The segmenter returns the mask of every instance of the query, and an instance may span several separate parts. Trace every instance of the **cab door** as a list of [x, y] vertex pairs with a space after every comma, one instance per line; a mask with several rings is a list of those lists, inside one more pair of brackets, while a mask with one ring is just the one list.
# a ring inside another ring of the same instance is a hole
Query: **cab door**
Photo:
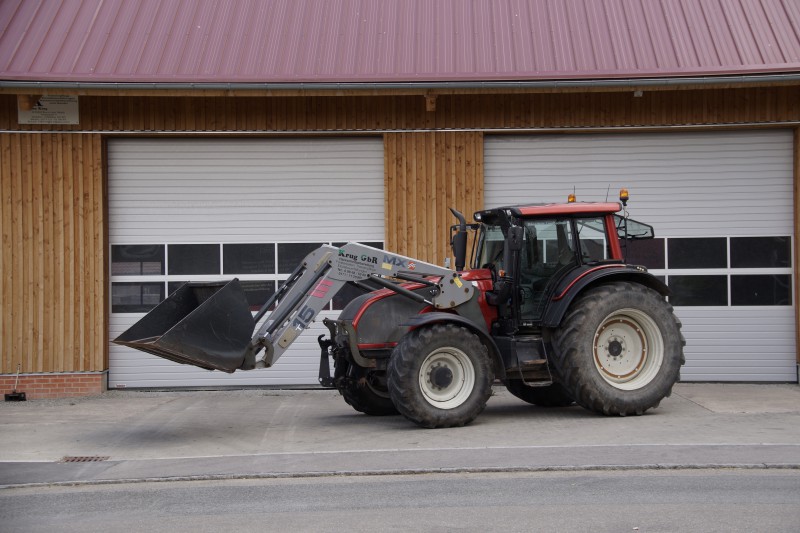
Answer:
[[519, 277], [519, 286], [522, 294], [520, 305], [520, 327], [534, 327], [543, 314], [553, 281], [560, 279], [563, 274], [577, 267], [576, 244], [571, 219], [531, 219], [524, 221], [524, 245], [520, 260]]

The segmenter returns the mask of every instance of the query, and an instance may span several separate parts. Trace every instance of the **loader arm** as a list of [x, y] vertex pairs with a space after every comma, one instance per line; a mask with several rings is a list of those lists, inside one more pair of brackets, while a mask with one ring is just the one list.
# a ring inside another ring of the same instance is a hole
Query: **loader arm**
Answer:
[[[457, 273], [445, 268], [356, 243], [349, 243], [340, 248], [324, 245], [309, 253], [271, 299], [253, 316], [241, 285], [237, 279], [225, 282], [190, 282], [183, 285], [113, 341], [118, 344], [144, 351], [175, 362], [231, 373], [235, 371], [271, 367], [343, 287], [349, 282], [371, 291], [364, 282], [370, 282], [420, 302], [426, 302], [436, 309], [446, 309], [458, 306], [471, 299], [474, 291], [472, 284], [463, 280]], [[429, 297], [407, 290], [394, 280], [417, 281], [430, 288]], [[260, 327], [256, 326], [274, 305], [274, 309]]]
[[[295, 272], [276, 294], [280, 301], [252, 338], [242, 368], [267, 368], [273, 365], [303, 331], [308, 328], [314, 319], [348, 282], [358, 283], [370, 281], [408, 297], [426, 302], [436, 309], [446, 309], [458, 306], [470, 300], [474, 290], [471, 283], [463, 281], [458, 273], [446, 268], [357, 243], [349, 243], [340, 248], [324, 245], [308, 254]], [[430, 286], [431, 290], [429, 299], [404, 289], [390, 279], [416, 280]], [[257, 321], [273, 302], [269, 301], [256, 317]], [[264, 355], [256, 362], [256, 357], [263, 349]], [[430, 277], [439, 279], [424, 279]]]

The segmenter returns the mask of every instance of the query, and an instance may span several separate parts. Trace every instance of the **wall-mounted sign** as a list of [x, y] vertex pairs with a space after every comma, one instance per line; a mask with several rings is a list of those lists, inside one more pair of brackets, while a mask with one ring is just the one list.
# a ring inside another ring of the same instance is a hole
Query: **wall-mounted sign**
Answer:
[[18, 124], [79, 124], [79, 107], [78, 96], [72, 95], [45, 95], [32, 102], [32, 106], [23, 106], [31, 108], [26, 110], [22, 106], [18, 106]]

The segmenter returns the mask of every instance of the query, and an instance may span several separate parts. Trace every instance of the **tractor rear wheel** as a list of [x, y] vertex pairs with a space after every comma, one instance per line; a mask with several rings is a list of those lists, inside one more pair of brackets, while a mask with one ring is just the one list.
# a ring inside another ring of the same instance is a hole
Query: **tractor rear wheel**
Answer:
[[651, 408], [657, 407], [661, 400], [670, 395], [673, 385], [678, 381], [681, 367], [685, 361], [683, 350], [685, 342], [680, 332], [681, 324], [675, 316], [671, 305], [657, 292], [641, 284], [628, 282], [615, 282], [590, 289], [571, 304], [559, 328], [552, 332], [552, 340], [555, 350], [553, 367], [561, 382], [577, 403], [590, 410], [608, 415], [639, 415]]
[[532, 387], [527, 385], [520, 379], [507, 379], [505, 382], [506, 387], [512, 395], [528, 403], [544, 407], [563, 407], [573, 405], [574, 400], [567, 390], [560, 383], [553, 383], [552, 385], [541, 387]]
[[393, 351], [388, 368], [388, 387], [391, 398], [398, 411], [408, 419], [424, 428], [438, 428], [462, 426], [471, 422], [482, 412], [491, 394], [494, 374], [487, 350], [476, 335], [465, 328], [452, 324], [435, 324], [412, 331], [403, 337]]
[[346, 403], [358, 411], [368, 415], [381, 416], [396, 415], [398, 412], [391, 400], [386, 384], [386, 377], [385, 372], [373, 371], [367, 371], [365, 376], [357, 380], [348, 380], [338, 389]]

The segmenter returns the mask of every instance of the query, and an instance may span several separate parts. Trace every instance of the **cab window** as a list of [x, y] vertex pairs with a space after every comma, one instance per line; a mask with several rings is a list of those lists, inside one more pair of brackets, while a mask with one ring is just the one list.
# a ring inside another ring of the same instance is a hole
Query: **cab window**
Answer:
[[547, 290], [552, 280], [560, 277], [559, 272], [573, 268], [576, 263], [576, 247], [570, 220], [544, 220], [538, 219], [524, 221], [524, 246], [521, 256], [519, 276], [522, 293], [520, 316], [524, 326], [529, 325], [540, 318], [546, 303]]
[[503, 268], [502, 264], [504, 245], [504, 238], [501, 227], [487, 225], [482, 227], [482, 233], [480, 237], [480, 246], [476, 263], [476, 267], [483, 268], [492, 265], [498, 270]]
[[589, 263], [607, 260], [611, 257], [610, 244], [607, 238], [605, 227], [605, 220], [603, 217], [576, 219], [576, 228], [579, 238], [582, 263]]

